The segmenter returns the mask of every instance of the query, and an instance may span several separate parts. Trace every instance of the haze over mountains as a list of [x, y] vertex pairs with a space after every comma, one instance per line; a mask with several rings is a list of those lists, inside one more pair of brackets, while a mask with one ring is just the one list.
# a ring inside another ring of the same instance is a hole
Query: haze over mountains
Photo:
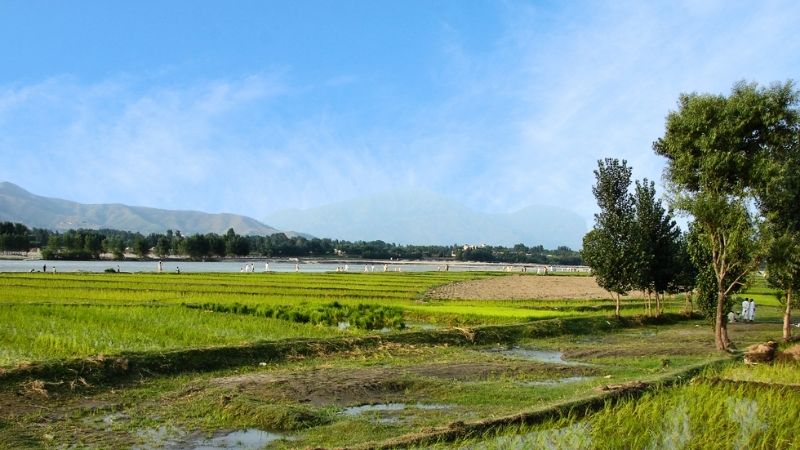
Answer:
[[59, 230], [83, 228], [93, 229], [106, 228], [147, 233], [163, 233], [168, 229], [179, 230], [185, 235], [210, 232], [222, 234], [232, 227], [239, 234], [248, 235], [252, 234], [263, 235], [273, 234], [279, 231], [252, 218], [233, 214], [212, 214], [195, 211], [179, 211], [114, 204], [83, 204], [71, 201], [35, 195], [12, 183], [0, 181], [0, 221], [19, 222], [31, 227]]
[[585, 220], [574, 212], [553, 206], [533, 205], [509, 214], [490, 214], [474, 211], [455, 201], [429, 191], [413, 190], [392, 192], [376, 196], [351, 200], [305, 210], [284, 210], [270, 215], [264, 220], [276, 227], [299, 230], [317, 236], [333, 237], [352, 241], [359, 240], [380, 240], [401, 244], [482, 244], [512, 246], [519, 243], [531, 246], [540, 244], [549, 249], [564, 245], [577, 249], [581, 247], [582, 238], [588, 230]]
[[[168, 229], [179, 230], [186, 235], [211, 232], [221, 234], [232, 228], [239, 234], [269, 235], [284, 230], [295, 230], [315, 236], [354, 241], [382, 240], [390, 243], [423, 245], [480, 244], [512, 246], [521, 243], [531, 246], [538, 244], [550, 249], [565, 245], [577, 250], [588, 227], [583, 218], [568, 210], [551, 206], [534, 205], [509, 214], [488, 214], [474, 211], [455, 201], [431, 192], [418, 190], [392, 192], [372, 197], [356, 199], [304, 210], [284, 210], [270, 215], [266, 220], [272, 227], [247, 216], [231, 214], [212, 214], [195, 211], [179, 211], [115, 204], [86, 204], [35, 195], [12, 183], [0, 182], [0, 221], [20, 222], [32, 227], [60, 230], [83, 228], [107, 228], [150, 233], [162, 233]], [[290, 231], [286, 235], [293, 236], [298, 234]]]

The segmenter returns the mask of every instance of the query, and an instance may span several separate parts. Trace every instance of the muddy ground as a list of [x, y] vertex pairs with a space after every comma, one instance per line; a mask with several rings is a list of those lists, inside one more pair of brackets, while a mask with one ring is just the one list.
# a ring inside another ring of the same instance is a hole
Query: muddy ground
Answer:
[[357, 405], [391, 401], [423, 401], [424, 397], [415, 398], [414, 391], [424, 391], [425, 382], [482, 381], [501, 378], [562, 378], [570, 376], [585, 376], [594, 374], [594, 368], [584, 366], [580, 367], [525, 361], [508, 361], [458, 362], [423, 364], [401, 367], [339, 368], [322, 366], [303, 371], [245, 374], [211, 380], [211, 384], [271, 401], [308, 403], [317, 406], [333, 405], [338, 406]]
[[[439, 299], [499, 300], [556, 299], [610, 299], [612, 295], [597, 285], [594, 277], [518, 275], [514, 276], [494, 277], [484, 279], [453, 283], [433, 289], [428, 294], [428, 298]], [[633, 291], [632, 296], [642, 298], [642, 294]]]

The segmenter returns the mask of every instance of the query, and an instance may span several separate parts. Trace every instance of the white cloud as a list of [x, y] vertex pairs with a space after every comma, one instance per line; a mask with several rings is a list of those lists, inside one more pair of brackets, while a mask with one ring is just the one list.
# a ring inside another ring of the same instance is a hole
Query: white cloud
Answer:
[[[440, 90], [435, 98], [397, 99], [404, 111], [394, 122], [372, 121], [363, 110], [364, 122], [346, 116], [336, 99], [315, 103], [330, 90], [347, 90], [361, 103], [368, 103], [359, 73], [333, 76], [313, 85], [295, 86], [289, 71], [197, 81], [179, 85], [128, 75], [89, 85], [68, 77], [55, 77], [37, 84], [0, 87], [0, 179], [14, 181], [36, 193], [90, 202], [121, 202], [160, 207], [236, 212], [260, 217], [279, 208], [313, 206], [395, 188], [429, 188], [488, 212], [507, 212], [536, 202], [568, 207], [590, 219], [595, 207], [590, 191], [597, 158], [624, 157], [634, 168], [634, 175], [659, 181], [663, 164], [649, 146], [663, 131], [664, 118], [682, 91], [727, 92], [734, 81], [747, 79], [765, 83], [795, 76], [800, 62], [800, 39], [796, 36], [794, 19], [800, 16], [800, 4], [789, 2], [712, 2], [660, 3], [625, 2], [603, 5], [589, 2], [559, 7], [506, 2], [507, 31], [487, 50], [476, 52], [461, 43], [460, 31], [450, 28], [442, 44], [442, 66], [419, 68], [435, 72], [432, 81]], [[392, 105], [368, 105], [377, 110], [394, 110]]]

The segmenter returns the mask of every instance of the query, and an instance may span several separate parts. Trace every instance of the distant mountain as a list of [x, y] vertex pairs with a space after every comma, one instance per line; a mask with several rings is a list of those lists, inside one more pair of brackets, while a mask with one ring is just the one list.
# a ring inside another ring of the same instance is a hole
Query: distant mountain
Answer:
[[[210, 232], [222, 234], [232, 227], [238, 234], [247, 235], [253, 234], [264, 235], [276, 233], [278, 230], [249, 217], [231, 214], [212, 214], [194, 211], [179, 211], [114, 204], [82, 204], [71, 201], [34, 195], [18, 186], [8, 182], [0, 182], [0, 221], [9, 221], [22, 223], [30, 227], [60, 230], [83, 228], [93, 229], [106, 228], [140, 232], [145, 234], [152, 233], [162, 233], [169, 229], [179, 230], [185, 235]], [[296, 233], [286, 233], [292, 237]]]
[[298, 230], [322, 237], [349, 240], [380, 240], [400, 244], [480, 244], [512, 246], [521, 243], [529, 246], [538, 245], [551, 249], [564, 245], [577, 249], [581, 247], [582, 238], [588, 230], [585, 220], [574, 212], [553, 206], [533, 205], [509, 214], [488, 214], [474, 211], [448, 198], [426, 191], [415, 190], [393, 192], [367, 198], [362, 198], [304, 210], [291, 209], [277, 212], [268, 216], [267, 221], [279, 227]]

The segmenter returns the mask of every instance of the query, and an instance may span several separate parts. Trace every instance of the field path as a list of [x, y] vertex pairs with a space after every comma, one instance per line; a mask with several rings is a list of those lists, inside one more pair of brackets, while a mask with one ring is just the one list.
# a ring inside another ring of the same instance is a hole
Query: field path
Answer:
[[582, 276], [552, 276], [516, 275], [493, 277], [484, 279], [452, 283], [432, 289], [426, 297], [437, 299], [505, 300], [540, 299], [608, 299], [612, 296], [597, 284], [594, 277]]

